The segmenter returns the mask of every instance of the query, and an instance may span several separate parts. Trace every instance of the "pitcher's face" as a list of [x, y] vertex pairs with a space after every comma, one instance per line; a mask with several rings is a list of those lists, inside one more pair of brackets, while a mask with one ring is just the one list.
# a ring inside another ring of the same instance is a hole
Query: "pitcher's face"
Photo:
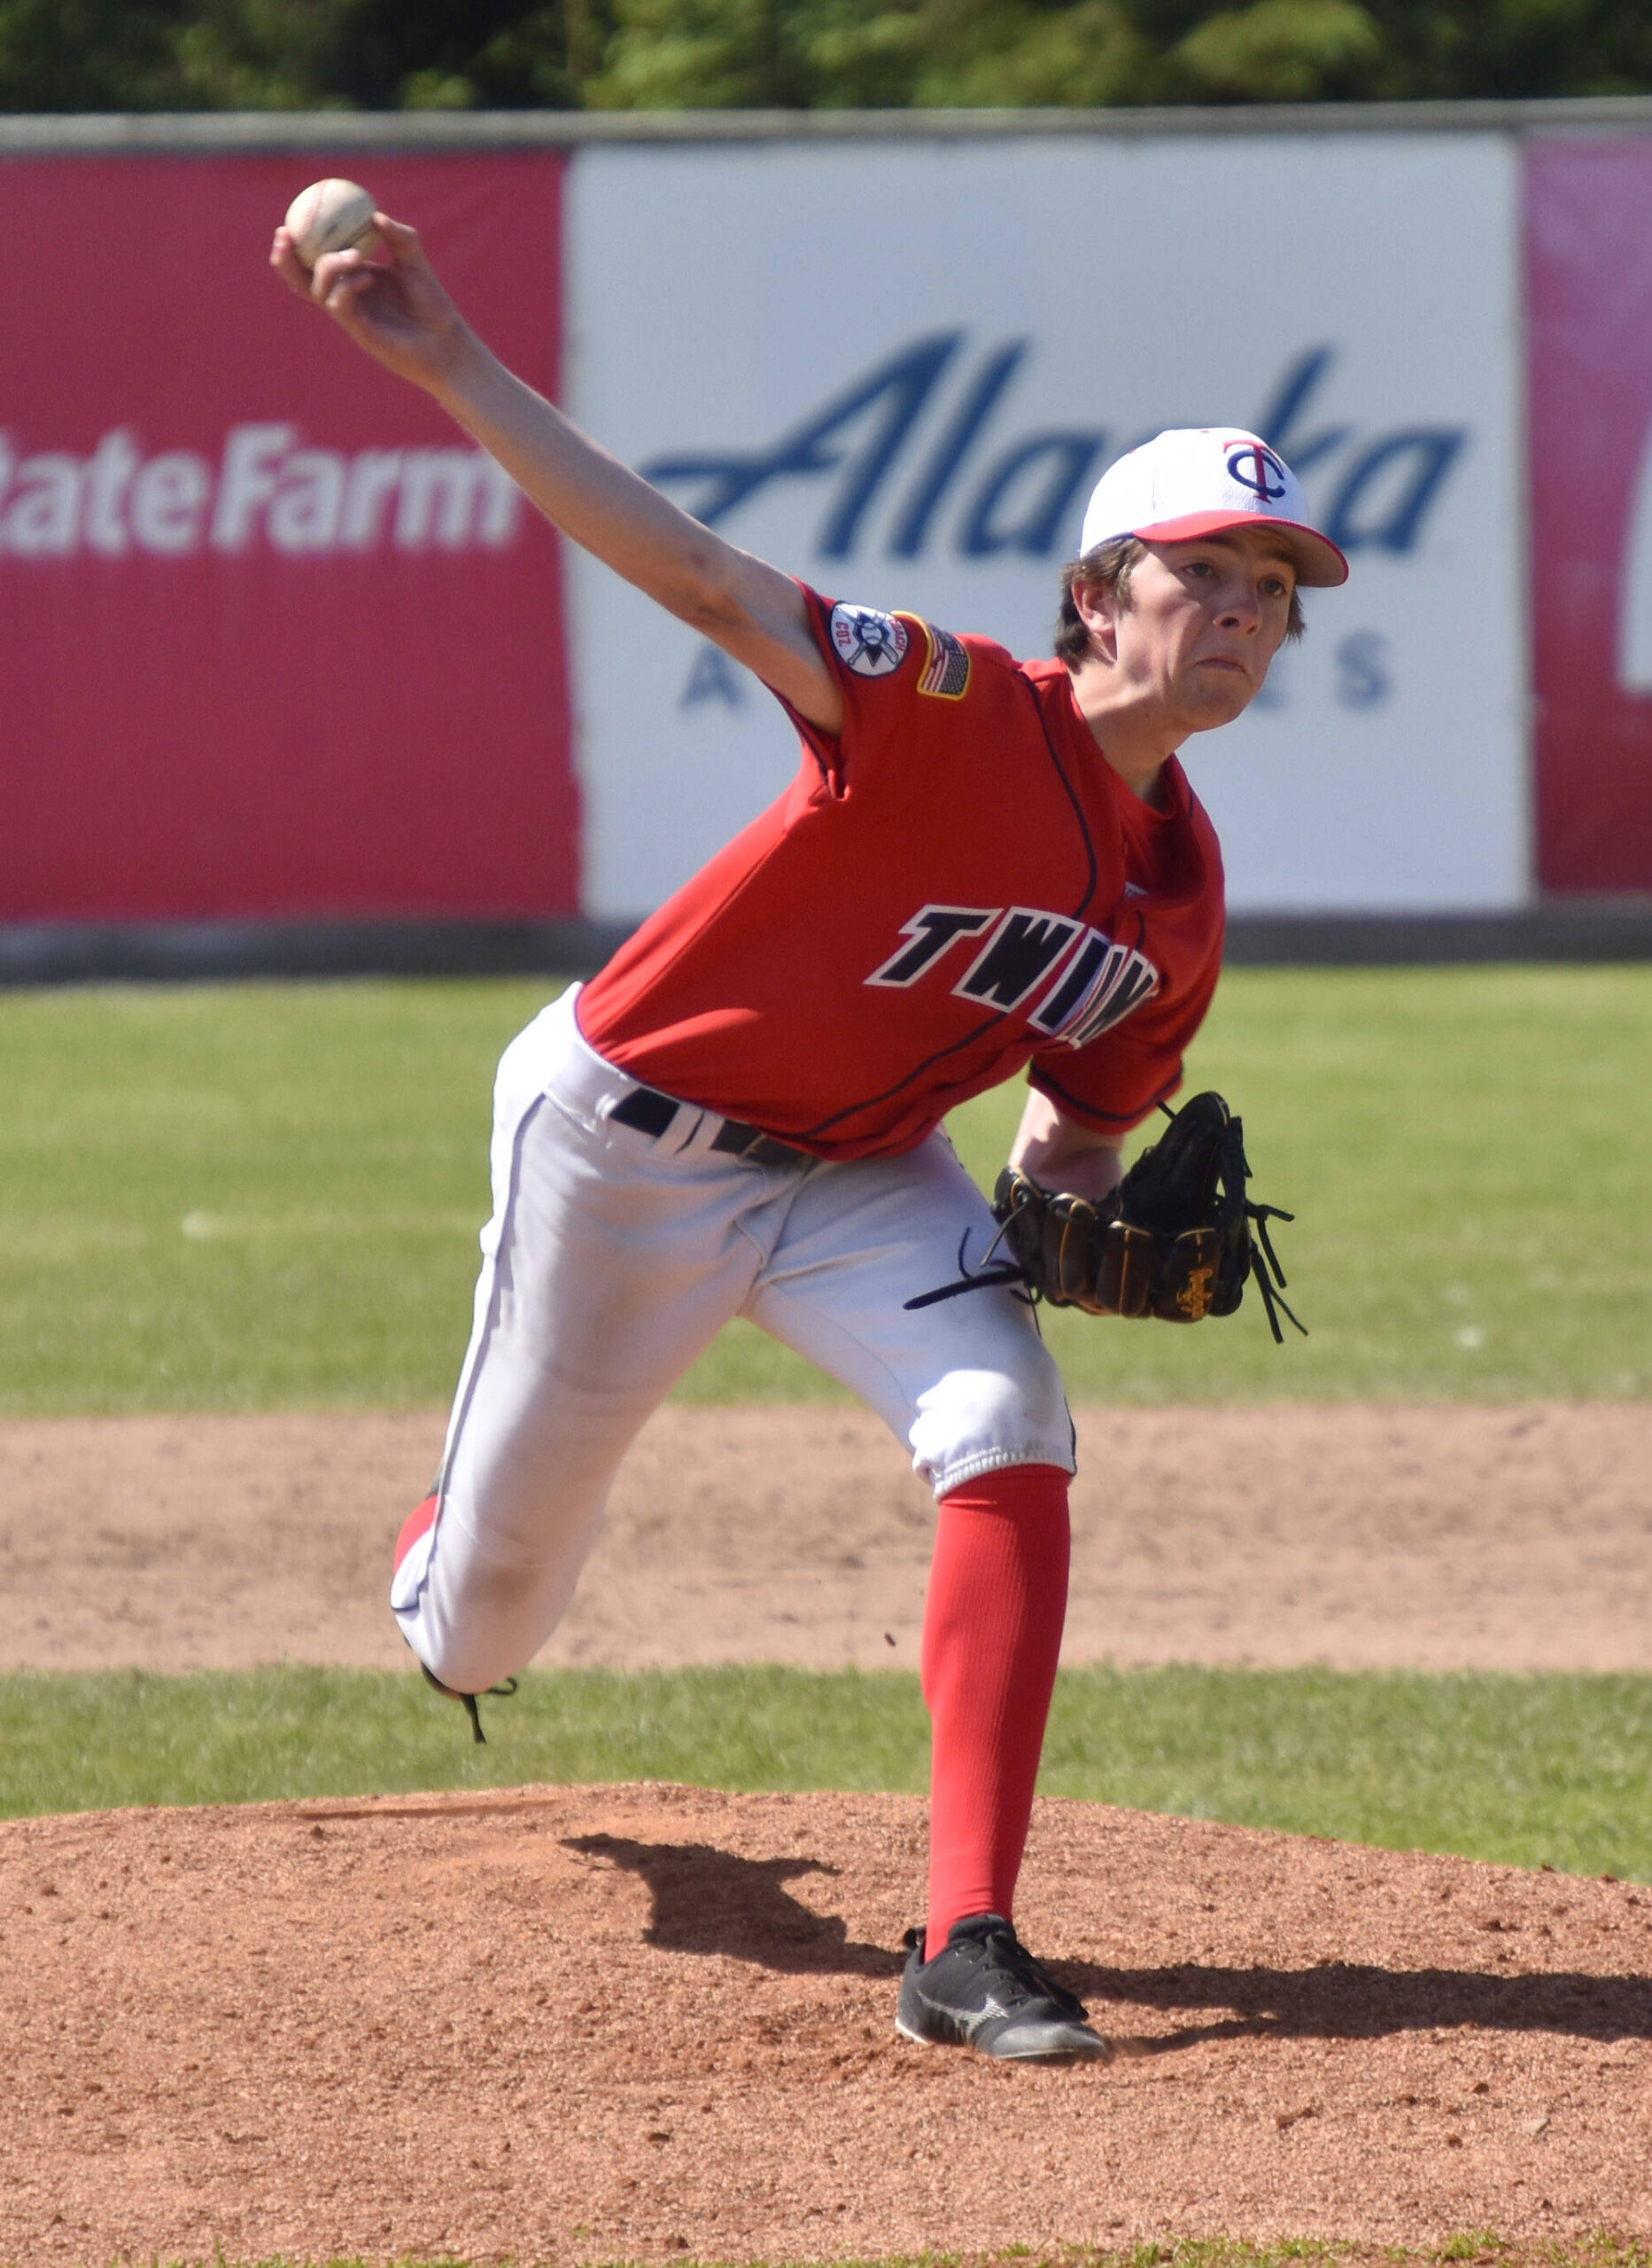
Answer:
[[1111, 608], [1119, 690], [1129, 688], [1189, 732], [1211, 729], [1238, 717], [1260, 689], [1288, 628], [1296, 574], [1291, 553], [1274, 530], [1240, 527], [1208, 536], [1174, 542], [1151, 542], [1130, 572], [1127, 603]]

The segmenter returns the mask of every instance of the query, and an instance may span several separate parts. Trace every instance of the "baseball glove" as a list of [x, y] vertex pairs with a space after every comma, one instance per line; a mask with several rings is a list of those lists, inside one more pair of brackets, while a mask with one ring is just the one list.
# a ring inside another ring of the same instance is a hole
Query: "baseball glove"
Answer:
[[993, 1209], [1000, 1231], [988, 1261], [1002, 1247], [1009, 1257], [908, 1305], [917, 1306], [988, 1283], [1020, 1284], [1032, 1299], [1093, 1314], [1190, 1323], [1237, 1310], [1248, 1277], [1254, 1276], [1274, 1338], [1283, 1344], [1280, 1313], [1307, 1333], [1281, 1295], [1286, 1281], [1268, 1237], [1268, 1221], [1292, 1215], [1248, 1200], [1242, 1125], [1219, 1094], [1208, 1091], [1191, 1098], [1178, 1112], [1162, 1106], [1171, 1122], [1160, 1138], [1141, 1154], [1109, 1198], [1098, 1205], [1074, 1194], [1051, 1191], [1017, 1169], [1006, 1168], [997, 1178]]

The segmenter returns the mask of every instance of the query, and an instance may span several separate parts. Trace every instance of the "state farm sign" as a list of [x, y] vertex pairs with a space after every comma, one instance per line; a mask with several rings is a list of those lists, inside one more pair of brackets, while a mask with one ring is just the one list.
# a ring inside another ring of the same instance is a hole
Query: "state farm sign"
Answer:
[[373, 552], [391, 543], [402, 551], [507, 547], [518, 533], [521, 493], [484, 450], [462, 447], [334, 449], [306, 446], [296, 423], [269, 422], [233, 426], [213, 455], [182, 447], [146, 454], [136, 429], [122, 425], [105, 433], [86, 457], [50, 447], [22, 455], [13, 438], [0, 433], [0, 555], [20, 560], [66, 558], [81, 550], [107, 558], [137, 552], [161, 558], [187, 558], [206, 547], [234, 555], [262, 544], [287, 556]]
[[[556, 916], [578, 910], [579, 804], [570, 758], [559, 555], [553, 536], [492, 462], [424, 398], [371, 364], [272, 278], [265, 258], [274, 222], [312, 175], [359, 169], [361, 160], [309, 151], [294, 159], [47, 159], [0, 163], [0, 281], [9, 317], [0, 374], [0, 636], [6, 652], [5, 828], [0, 832], [0, 921]], [[375, 190], [418, 221], [468, 310], [537, 384], [555, 391], [560, 361], [560, 158], [551, 154], [373, 160]]]

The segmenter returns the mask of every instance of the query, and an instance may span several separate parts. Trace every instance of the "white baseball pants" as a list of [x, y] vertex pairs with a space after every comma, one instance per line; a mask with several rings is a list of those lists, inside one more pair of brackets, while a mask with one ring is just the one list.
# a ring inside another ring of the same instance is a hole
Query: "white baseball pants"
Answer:
[[743, 1315], [854, 1390], [904, 1441], [938, 1496], [994, 1468], [1035, 1463], [1074, 1470], [1074, 1434], [1059, 1379], [1024, 1302], [995, 1287], [908, 1314], [902, 1302], [955, 1277], [963, 1235], [976, 1265], [995, 1232], [988, 1207], [941, 1132], [896, 1160], [757, 1165], [710, 1148], [723, 1120], [686, 1104], [657, 1138], [609, 1117], [636, 1084], [586, 1044], [573, 1018], [574, 988], [542, 1013], [506, 1050], [497, 1075], [492, 1153], [493, 1215], [484, 1231], [474, 1327], [447, 1433], [436, 1524], [407, 1552], [392, 1582], [392, 1606], [414, 1651], [445, 1686], [477, 1692], [522, 1667], [549, 1636], [570, 1599], [624, 1452], [676, 1379], [730, 1317]]

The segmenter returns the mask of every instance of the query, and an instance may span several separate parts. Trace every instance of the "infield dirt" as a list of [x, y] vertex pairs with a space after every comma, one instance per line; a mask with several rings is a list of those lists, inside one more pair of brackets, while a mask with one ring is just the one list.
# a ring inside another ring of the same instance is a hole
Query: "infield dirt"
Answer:
[[[1652, 1669], [1652, 1403], [1346, 1404], [1214, 1409], [1080, 1409], [1073, 1583], [1064, 1659], [1449, 1668]], [[287, 1659], [403, 1667], [407, 1657], [385, 1609], [389, 1548], [403, 1517], [428, 1490], [442, 1442], [441, 1414], [405, 1413], [15, 1420], [0, 1424], [6, 1488], [0, 1503], [0, 1668], [226, 1667]], [[622, 1666], [775, 1659], [819, 1667], [916, 1666], [934, 1507], [878, 1422], [851, 1407], [813, 1406], [666, 1407], [648, 1425], [620, 1474], [607, 1523], [570, 1613], [541, 1659]]]

